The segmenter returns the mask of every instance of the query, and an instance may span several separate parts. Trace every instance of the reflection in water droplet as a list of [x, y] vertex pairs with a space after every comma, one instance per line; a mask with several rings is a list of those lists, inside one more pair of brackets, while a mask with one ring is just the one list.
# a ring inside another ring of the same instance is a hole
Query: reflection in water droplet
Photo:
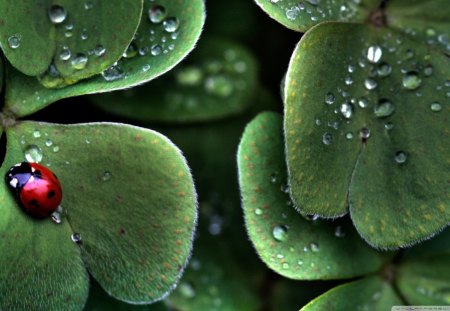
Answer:
[[21, 42], [21, 35], [17, 34], [13, 35], [8, 38], [8, 44], [10, 48], [15, 49], [19, 47]]
[[380, 118], [387, 117], [393, 114], [395, 107], [389, 100], [385, 99], [380, 99], [376, 106], [374, 108], [374, 112], [375, 116]]
[[442, 105], [438, 102], [433, 102], [432, 104], [431, 102], [430, 109], [435, 112], [440, 112], [442, 109]]
[[368, 48], [367, 53], [367, 60], [372, 63], [376, 63], [381, 59], [382, 55], [382, 51], [381, 47], [377, 46], [372, 46]]
[[366, 80], [365, 78], [364, 85], [367, 90], [372, 90], [376, 88], [377, 86], [377, 82], [374, 80], [370, 78], [367, 78]]
[[407, 156], [405, 152], [401, 151], [400, 151], [395, 154], [395, 162], [399, 164], [405, 163], [407, 159]]
[[112, 173], [109, 171], [105, 171], [102, 176], [102, 180], [105, 181], [109, 181], [112, 177]]
[[335, 100], [335, 97], [333, 93], [330, 92], [326, 94], [325, 97], [325, 103], [329, 105], [333, 104]]
[[53, 5], [49, 8], [48, 12], [48, 16], [50, 20], [53, 24], [58, 24], [63, 23], [67, 16], [67, 13], [64, 7], [57, 5]]
[[151, 7], [148, 12], [148, 16], [149, 20], [153, 23], [161, 23], [164, 19], [166, 16], [166, 9], [162, 6], [158, 5], [154, 5], [156, 6]]
[[287, 239], [288, 235], [288, 227], [285, 225], [278, 225], [274, 227], [272, 233], [275, 240], [280, 241], [284, 241]]
[[37, 163], [41, 162], [43, 157], [43, 153], [41, 149], [41, 148], [36, 145], [28, 145], [24, 150], [24, 154], [25, 158], [28, 162], [32, 162]]
[[175, 17], [170, 17], [165, 20], [164, 20], [163, 24], [164, 30], [170, 33], [172, 33], [178, 30], [179, 24], [179, 20]]
[[79, 244], [83, 243], [82, 242], [82, 239], [80, 234], [78, 233], [73, 233], [71, 236], [71, 240], [76, 243]]
[[88, 61], [88, 57], [85, 55], [81, 53], [79, 54], [78, 54], [72, 59], [71, 64], [73, 68], [77, 70], [81, 70], [85, 68], [86, 66]]
[[330, 145], [332, 141], [332, 134], [331, 134], [327, 132], [323, 134], [322, 139], [323, 144], [328, 145]]
[[421, 84], [422, 81], [417, 72], [413, 71], [409, 71], [411, 72], [407, 72], [403, 77], [402, 83], [404, 87], [405, 88], [409, 90], [414, 90], [418, 88]]

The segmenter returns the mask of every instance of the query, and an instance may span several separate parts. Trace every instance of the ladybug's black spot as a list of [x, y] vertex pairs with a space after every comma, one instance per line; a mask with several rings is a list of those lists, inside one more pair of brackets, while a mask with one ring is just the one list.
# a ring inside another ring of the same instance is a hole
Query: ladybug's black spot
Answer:
[[29, 201], [29, 205], [38, 208], [40, 207], [39, 203], [36, 199], [32, 199], [34, 200]]
[[55, 196], [55, 191], [52, 190], [48, 192], [47, 197], [49, 199], [50, 199]]

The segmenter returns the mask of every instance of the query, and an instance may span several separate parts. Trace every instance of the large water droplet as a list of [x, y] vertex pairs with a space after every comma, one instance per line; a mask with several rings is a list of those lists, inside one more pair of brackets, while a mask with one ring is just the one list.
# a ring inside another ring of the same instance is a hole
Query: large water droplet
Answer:
[[414, 90], [418, 88], [421, 84], [422, 81], [417, 72], [413, 71], [408, 71], [403, 77], [402, 83], [405, 88], [409, 90]]
[[19, 47], [21, 42], [21, 35], [17, 34], [13, 35], [8, 38], [8, 44], [10, 48], [15, 49]]
[[28, 162], [32, 162], [37, 163], [41, 162], [43, 157], [43, 153], [41, 149], [41, 148], [36, 145], [30, 145], [25, 148], [24, 153], [25, 158]]
[[275, 240], [280, 241], [284, 241], [287, 239], [288, 235], [288, 227], [285, 225], [278, 225], [274, 227], [272, 233]]
[[166, 10], [163, 6], [158, 5], [154, 5], [156, 6], [151, 7], [148, 12], [148, 16], [149, 20], [153, 23], [160, 23], [165, 19], [166, 15], [167, 15]]
[[396, 153], [394, 158], [396, 163], [401, 164], [405, 163], [407, 159], [407, 156], [405, 152], [401, 151], [400, 151]]
[[67, 16], [67, 13], [64, 7], [57, 5], [52, 5], [48, 10], [48, 16], [50, 20], [53, 24], [58, 24], [63, 23]]
[[81, 54], [78, 54], [72, 59], [71, 64], [73, 68], [77, 70], [81, 70], [85, 68], [87, 64], [88, 60], [88, 58], [85, 54], [79, 53]]
[[432, 104], [431, 102], [430, 109], [435, 112], [440, 112], [442, 109], [442, 105], [438, 102], [433, 102]]
[[205, 88], [208, 93], [223, 97], [227, 97], [231, 95], [234, 91], [234, 87], [231, 80], [228, 78], [222, 75], [218, 75], [214, 76], [211, 76], [205, 79]]
[[382, 55], [382, 50], [380, 46], [375, 45], [368, 48], [367, 53], [367, 60], [372, 63], [376, 63], [381, 59]]
[[374, 112], [375, 116], [380, 118], [387, 117], [393, 114], [395, 107], [389, 100], [385, 99], [380, 99], [378, 103], [376, 104], [374, 108]]
[[170, 33], [176, 32], [178, 28], [180, 23], [179, 24], [179, 20], [175, 17], [170, 17], [165, 20], [164, 20], [163, 24], [164, 30]]

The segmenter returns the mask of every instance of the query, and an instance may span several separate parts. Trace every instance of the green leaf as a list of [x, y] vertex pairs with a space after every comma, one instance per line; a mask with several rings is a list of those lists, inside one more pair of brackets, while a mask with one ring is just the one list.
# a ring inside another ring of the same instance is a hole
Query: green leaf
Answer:
[[270, 113], [262, 113], [247, 126], [238, 150], [239, 181], [243, 200], [244, 215], [249, 236], [256, 250], [261, 258], [271, 269], [288, 278], [305, 280], [314, 279], [332, 279], [353, 277], [376, 271], [382, 263], [382, 257], [364, 243], [350, 224], [343, 222], [328, 223], [324, 221], [308, 219], [296, 212], [288, 196], [286, 165], [284, 159], [284, 143], [282, 137], [282, 118], [278, 114]]
[[352, 220], [362, 237], [372, 245], [381, 248], [395, 248], [407, 246], [434, 235], [446, 226], [450, 219], [447, 180], [449, 151], [443, 138], [449, 130], [447, 96], [449, 70], [448, 59], [439, 52], [390, 30], [368, 26], [336, 23], [325, 23], [309, 31], [301, 40], [292, 57], [287, 76], [285, 93], [286, 97], [285, 124], [288, 166], [292, 197], [304, 213], [315, 214], [325, 217], [337, 217], [346, 214], [349, 206]]
[[182, 122], [205, 121], [224, 117], [238, 113], [249, 106], [256, 92], [257, 76], [256, 62], [252, 55], [242, 46], [226, 39], [214, 37], [201, 40], [198, 47], [186, 61], [162, 78], [157, 80], [150, 84], [117, 93], [110, 93], [92, 96], [92, 101], [106, 111], [134, 119], [146, 121], [171, 122]]
[[437, 255], [416, 260], [409, 261], [402, 264], [399, 269], [398, 274], [397, 285], [403, 296], [410, 305], [450, 305], [450, 268], [449, 264], [450, 260], [450, 252], [445, 254]]
[[351, 2], [343, 0], [307, 0], [300, 3], [298, 1], [290, 0], [281, 1], [279, 0], [256, 0], [256, 2], [269, 16], [288, 28], [296, 31], [305, 32], [316, 24], [327, 21], [350, 21], [359, 22], [364, 21], [369, 18], [370, 13], [378, 7], [381, 1], [377, 0], [368, 0], [356, 2], [356, 1]]
[[122, 302], [118, 301], [107, 294], [97, 283], [93, 282], [89, 293], [89, 297], [85, 307], [83, 310], [86, 311], [168, 311], [168, 309], [163, 302], [156, 303], [151, 305], [144, 305], [140, 306], [132, 305]]
[[[9, 13], [4, 15], [0, 27], [0, 42], [6, 57], [18, 70], [27, 75], [36, 76], [42, 74], [49, 68], [49, 77], [44, 80], [45, 85], [53, 87], [72, 83], [99, 73], [118, 60], [133, 38], [141, 17], [143, 1], [139, 0], [126, 1], [116, 0], [92, 0], [80, 2], [68, 0], [60, 0], [57, 5], [48, 0], [35, 1], [27, 0], [18, 3], [9, 1], [0, 1], [0, 11]], [[62, 57], [60, 53], [71, 53], [71, 60]], [[82, 58], [83, 62], [73, 65]]]
[[[0, 236], [13, 232], [12, 227], [19, 231], [24, 241], [19, 243], [10, 235], [0, 252], [8, 255], [1, 258], [5, 268], [22, 257], [21, 253], [10, 251], [14, 249], [32, 252], [32, 245], [45, 256], [51, 256], [53, 266], [66, 268], [65, 260], [80, 260], [80, 256], [66, 255], [68, 251], [81, 252], [81, 257], [90, 273], [109, 294], [121, 300], [136, 303], [149, 303], [162, 298], [173, 288], [183, 270], [192, 247], [192, 238], [196, 220], [196, 196], [190, 172], [180, 152], [167, 138], [153, 131], [120, 124], [98, 123], [75, 125], [59, 125], [31, 122], [22, 122], [7, 130], [8, 147], [6, 160], [2, 170], [3, 174], [12, 165], [23, 160], [25, 152], [31, 146], [43, 154], [42, 164], [50, 168], [60, 178], [64, 195], [62, 206], [64, 210], [62, 225], [51, 224], [50, 220], [41, 221], [33, 220], [21, 213], [10, 193], [3, 195], [7, 204], [1, 204], [3, 215], [11, 214], [15, 217], [3, 217]], [[54, 281], [27, 282], [22, 286], [31, 293], [39, 293], [45, 288], [63, 288], [72, 286], [73, 281], [66, 285]], [[8, 269], [9, 277], [2, 280], [14, 280], [22, 277], [23, 271], [33, 271], [24, 264], [24, 268], [17, 264], [14, 270]], [[1, 296], [19, 294], [23, 292], [19, 286], [3, 282]], [[55, 303], [65, 299], [65, 295], [55, 295], [45, 304], [50, 308]], [[81, 235], [81, 244], [76, 245], [70, 240], [73, 233]], [[49, 276], [61, 282], [66, 281], [67, 277], [51, 272]], [[33, 236], [44, 236], [42, 246], [33, 242]], [[42, 275], [40, 266], [29, 278]], [[86, 275], [83, 270], [76, 275]]]
[[415, 0], [396, 0], [387, 2], [386, 13], [386, 19], [389, 26], [405, 33], [412, 38], [419, 40], [432, 46], [440, 49], [448, 54], [450, 53], [450, 9], [446, 0], [431, 0], [427, 1]]
[[317, 298], [301, 309], [301, 311], [344, 310], [364, 310], [383, 311], [390, 310], [392, 306], [398, 306], [403, 305], [402, 301], [398, 298], [391, 285], [385, 282], [377, 276], [371, 276], [349, 283], [338, 286], [322, 295]]
[[[117, 65], [107, 70], [103, 75], [99, 75], [70, 86], [59, 89], [49, 89], [42, 87], [35, 78], [24, 76], [9, 66], [7, 70], [6, 108], [19, 118], [33, 113], [60, 99], [87, 94], [99, 93], [128, 88], [147, 82], [167, 72], [182, 60], [194, 47], [200, 35], [204, 22], [205, 15], [204, 10], [204, 4], [202, 0], [181, 0], [176, 2], [168, 0], [162, 0], [157, 3], [155, 2], [145, 1], [143, 18], [136, 34], [138, 39], [134, 40], [127, 51], [127, 57], [122, 58]], [[179, 23], [176, 32], [167, 32], [163, 23], [154, 24], [149, 21], [147, 12], [156, 5], [160, 5], [165, 8], [167, 15], [166, 21], [173, 21], [172, 17], [177, 18]], [[152, 55], [151, 48], [157, 45], [163, 49], [159, 55]], [[138, 54], [139, 49], [144, 55]]]

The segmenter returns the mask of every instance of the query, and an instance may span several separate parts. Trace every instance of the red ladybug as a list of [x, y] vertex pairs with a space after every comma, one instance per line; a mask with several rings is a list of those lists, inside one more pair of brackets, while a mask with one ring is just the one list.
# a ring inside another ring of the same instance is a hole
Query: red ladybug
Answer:
[[10, 168], [6, 175], [6, 182], [13, 191], [25, 212], [36, 218], [45, 218], [50, 216], [58, 207], [62, 199], [62, 191], [60, 182], [54, 173], [44, 166], [36, 163], [22, 162]]

